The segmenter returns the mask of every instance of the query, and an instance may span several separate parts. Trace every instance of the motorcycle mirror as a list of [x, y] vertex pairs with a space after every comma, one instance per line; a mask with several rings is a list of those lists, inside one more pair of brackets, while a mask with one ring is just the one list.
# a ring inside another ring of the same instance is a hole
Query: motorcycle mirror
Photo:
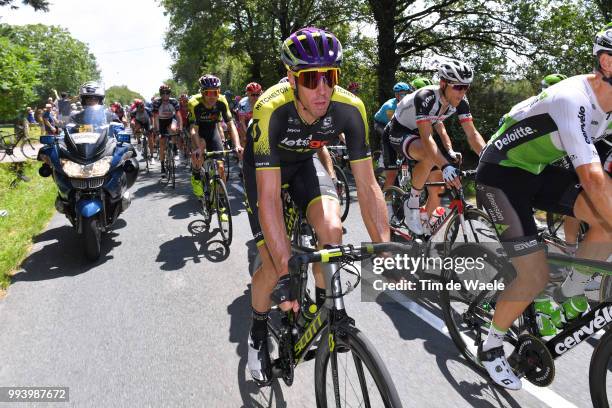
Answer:
[[51, 135], [40, 136], [40, 143], [46, 145], [53, 145], [55, 142], [55, 136]]
[[116, 138], [118, 142], [123, 143], [130, 143], [130, 134], [125, 132], [121, 132], [117, 134]]

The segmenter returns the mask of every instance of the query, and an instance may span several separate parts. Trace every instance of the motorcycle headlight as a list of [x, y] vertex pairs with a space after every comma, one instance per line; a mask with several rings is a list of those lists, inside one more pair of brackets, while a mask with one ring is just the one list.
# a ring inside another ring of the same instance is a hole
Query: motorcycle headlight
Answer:
[[105, 175], [109, 171], [112, 159], [112, 157], [108, 156], [93, 163], [83, 165], [71, 161], [67, 159], [61, 159], [61, 164], [63, 172], [69, 177], [74, 178], [84, 178], [99, 177]]

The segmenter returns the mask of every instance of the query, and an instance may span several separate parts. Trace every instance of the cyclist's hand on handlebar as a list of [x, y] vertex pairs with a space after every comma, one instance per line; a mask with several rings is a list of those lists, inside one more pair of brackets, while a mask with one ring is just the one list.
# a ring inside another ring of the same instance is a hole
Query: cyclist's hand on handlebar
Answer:
[[446, 163], [442, 168], [442, 172], [444, 181], [446, 182], [448, 186], [457, 188], [461, 188], [461, 182], [459, 176], [459, 172], [452, 164]]
[[239, 159], [239, 160], [243, 160], [243, 156], [244, 148], [241, 146], [236, 146], [234, 149]]
[[455, 152], [454, 150], [450, 149], [448, 152], [448, 154], [454, 163], [461, 165], [462, 161], [462, 154], [459, 152]]
[[299, 302], [295, 299], [291, 299], [290, 275], [287, 274], [280, 277], [276, 285], [272, 291], [270, 298], [273, 302], [277, 303], [280, 309], [285, 312], [292, 310], [297, 313], [299, 309]]

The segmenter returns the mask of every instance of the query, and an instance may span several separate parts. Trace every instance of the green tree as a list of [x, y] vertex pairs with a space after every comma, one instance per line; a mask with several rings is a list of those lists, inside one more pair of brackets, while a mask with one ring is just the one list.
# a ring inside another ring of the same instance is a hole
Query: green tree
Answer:
[[[452, 56], [456, 58], [465, 58], [463, 51], [471, 46], [477, 46], [479, 50], [495, 50], [497, 55], [504, 55], [510, 52], [520, 56], [533, 56], [535, 51], [520, 28], [531, 24], [533, 20], [518, 20], [517, 8], [522, 2], [515, 2], [480, 0], [452, 0], [415, 2], [414, 0], [368, 0], [377, 27], [378, 63], [377, 69], [379, 98], [380, 104], [391, 96], [391, 90], [397, 69], [417, 73], [427, 72], [428, 67], [426, 61], [434, 55]], [[533, 14], [522, 13], [521, 18], [533, 18]]]
[[[21, 0], [21, 4], [33, 7], [37, 11], [45, 11], [45, 12], [49, 11], [49, 4], [48, 0]], [[5, 6], [9, 6], [13, 9], [17, 9], [19, 7], [14, 5], [15, 0], [0, 0], [0, 7]]]
[[36, 99], [36, 95], [32, 89], [39, 84], [39, 77], [42, 70], [41, 66], [34, 55], [26, 48], [15, 44], [5, 37], [0, 37], [0, 120], [5, 121], [12, 121], [23, 114], [27, 105]]
[[44, 101], [48, 97], [53, 95], [52, 88], [60, 92], [64, 91], [74, 95], [77, 91], [79, 86], [86, 81], [98, 79], [100, 75], [97, 69], [94, 55], [90, 53], [86, 44], [72, 37], [68, 31], [60, 27], [39, 24], [33, 25], [15, 26], [0, 24], [0, 35], [7, 37], [13, 42], [29, 49], [31, 53], [37, 56], [44, 70], [40, 77], [41, 83], [35, 88], [40, 101]]
[[118, 101], [123, 105], [131, 105], [134, 99], [138, 98], [144, 100], [143, 96], [137, 92], [130, 90], [125, 84], [120, 86], [112, 86], [106, 89], [106, 95], [105, 99], [107, 103]]

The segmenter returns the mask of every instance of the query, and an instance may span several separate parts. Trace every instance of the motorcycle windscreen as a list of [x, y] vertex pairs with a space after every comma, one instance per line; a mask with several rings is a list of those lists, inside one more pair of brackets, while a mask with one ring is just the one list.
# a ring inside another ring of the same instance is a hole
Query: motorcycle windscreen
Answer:
[[108, 141], [109, 115], [107, 111], [103, 105], [95, 105], [93, 106], [86, 106], [83, 111], [76, 114], [71, 117], [71, 123], [66, 127], [67, 133], [65, 140], [66, 146], [69, 151], [83, 160], [87, 160], [99, 158], [104, 152]]

